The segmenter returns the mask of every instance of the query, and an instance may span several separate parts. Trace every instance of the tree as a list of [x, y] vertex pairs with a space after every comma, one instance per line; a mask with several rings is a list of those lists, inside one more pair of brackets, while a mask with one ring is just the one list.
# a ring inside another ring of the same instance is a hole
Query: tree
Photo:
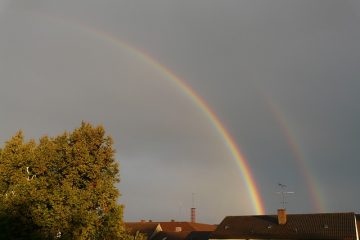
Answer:
[[25, 142], [22, 132], [18, 133], [8, 141], [0, 152], [0, 239], [12, 238], [25, 239], [33, 238], [40, 239], [129, 239], [122, 223], [122, 216], [123, 206], [116, 203], [120, 194], [115, 185], [119, 180], [119, 167], [114, 157], [113, 140], [105, 134], [105, 129], [101, 126], [94, 127], [90, 124], [83, 122], [80, 127], [69, 133], [65, 133], [56, 137], [43, 136], [37, 144], [32, 140]]

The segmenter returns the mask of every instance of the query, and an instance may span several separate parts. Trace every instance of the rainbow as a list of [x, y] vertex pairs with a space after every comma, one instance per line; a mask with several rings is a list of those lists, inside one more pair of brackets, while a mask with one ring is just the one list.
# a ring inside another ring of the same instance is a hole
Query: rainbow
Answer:
[[157, 68], [166, 76], [176, 84], [199, 108], [203, 113], [209, 120], [215, 129], [216, 129], [223, 139], [227, 147], [236, 161], [236, 162], [239, 167], [243, 177], [243, 179], [246, 183], [248, 193], [249, 193], [253, 203], [254, 208], [257, 214], [264, 214], [264, 208], [260, 194], [256, 185], [255, 181], [245, 157], [241, 152], [234, 139], [219, 118], [216, 114], [202, 97], [189, 86], [185, 81], [178, 77], [174, 74], [167, 68], [163, 65], [158, 62], [142, 51], [138, 51], [135, 53], [139, 54], [156, 68]]
[[[235, 160], [242, 174], [242, 177], [246, 185], [247, 191], [252, 202], [252, 205], [256, 214], [264, 214], [265, 210], [263, 202], [249, 165], [245, 157], [241, 152], [234, 139], [216, 114], [202, 97], [185, 81], [174, 74], [171, 70], [144, 51], [129, 44], [110, 34], [77, 22], [69, 22], [86, 31], [95, 35], [117, 46], [127, 50], [135, 56], [143, 60], [155, 69], [182, 91], [202, 112], [220, 135], [229, 151]], [[54, 15], [50, 17], [54, 20]], [[68, 20], [60, 19], [64, 22]]]
[[175, 84], [204, 114], [209, 120], [213, 126], [221, 136], [240, 169], [253, 205], [256, 214], [264, 214], [265, 212], [264, 205], [260, 194], [252, 173], [244, 155], [241, 152], [234, 139], [216, 114], [202, 97], [186, 82], [177, 76], [169, 69], [148, 54], [144, 51], [125, 43], [107, 33], [102, 32], [89, 28], [86, 29], [93, 32], [116, 45], [121, 46], [145, 61], [160, 72], [164, 76]]
[[310, 197], [316, 211], [319, 212], [324, 212], [325, 208], [325, 203], [319, 191], [321, 189], [316, 185], [317, 181], [314, 179], [313, 174], [310, 174], [310, 169], [307, 165], [305, 159], [299, 146], [295, 140], [295, 135], [291, 129], [288, 122], [285, 117], [285, 115], [274, 102], [270, 97], [263, 93], [262, 96], [266, 99], [265, 103], [266, 102], [270, 111], [278, 123], [285, 138], [295, 158], [297, 166], [305, 182], [305, 184], [309, 192]]

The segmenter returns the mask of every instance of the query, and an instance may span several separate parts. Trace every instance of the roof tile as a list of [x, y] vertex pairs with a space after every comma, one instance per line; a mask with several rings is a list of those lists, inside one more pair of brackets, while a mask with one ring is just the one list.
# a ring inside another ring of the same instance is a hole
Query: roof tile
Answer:
[[278, 225], [277, 215], [240, 216], [234, 216], [226, 217], [218, 227], [211, 235], [210, 238], [215, 239], [244, 239], [248, 238], [269, 239], [356, 239], [356, 234], [355, 217], [354, 213], [325, 213], [323, 214], [293, 214], [287, 215], [287, 223], [283, 225]]

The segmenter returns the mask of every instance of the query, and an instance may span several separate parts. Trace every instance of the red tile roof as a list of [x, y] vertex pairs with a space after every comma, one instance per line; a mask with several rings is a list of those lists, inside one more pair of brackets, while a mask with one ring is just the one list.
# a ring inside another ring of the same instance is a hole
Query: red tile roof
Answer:
[[130, 233], [131, 235], [135, 235], [137, 232], [142, 233], [149, 237], [151, 237], [154, 232], [155, 232], [158, 225], [159, 225], [158, 223], [148, 222], [128, 222], [124, 224], [126, 228]]
[[353, 240], [357, 239], [356, 230], [355, 217], [355, 213], [328, 213], [326, 214], [291, 214], [287, 215], [287, 223], [283, 225], [278, 225], [277, 215], [240, 216], [226, 217], [214, 232], [210, 236], [211, 239], [291, 239], [340, 239]]
[[185, 222], [179, 222], [173, 221], [175, 222], [158, 222], [163, 230], [164, 231], [171, 232], [175, 232], [177, 227], [181, 227], [182, 231], [190, 231], [188, 232], [197, 231], [213, 231], [216, 229], [216, 225], [206, 224], [199, 223]]
[[[156, 240], [185, 240], [187, 236], [189, 240], [207, 240], [210, 233], [216, 229], [216, 225], [204, 224], [200, 223], [184, 222], [180, 222], [173, 221], [169, 222], [129, 222], [125, 223], [125, 227], [130, 233], [130, 234], [134, 235], [138, 232], [145, 234], [149, 239]], [[160, 230], [156, 228], [160, 225], [161, 232], [156, 232]]]

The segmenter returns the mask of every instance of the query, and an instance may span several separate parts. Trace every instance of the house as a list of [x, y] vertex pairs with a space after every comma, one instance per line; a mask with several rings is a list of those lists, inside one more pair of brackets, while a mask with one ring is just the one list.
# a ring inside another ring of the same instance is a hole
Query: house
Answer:
[[208, 240], [211, 233], [212, 232], [206, 231], [196, 231], [188, 232], [190, 231], [172, 232], [168, 232], [162, 231], [155, 235], [155, 237], [151, 240]]
[[160, 225], [163, 231], [156, 234], [153, 240], [208, 240], [211, 232], [216, 229], [216, 225], [205, 224], [192, 222], [177, 222], [173, 220], [169, 222], [159, 222]]
[[190, 216], [190, 222], [184, 222], [186, 221], [179, 222], [172, 220], [168, 222], [154, 222], [150, 219], [147, 223], [144, 219], [139, 222], [129, 222], [125, 223], [125, 228], [129, 231], [131, 235], [135, 236], [139, 233], [146, 235], [148, 240], [208, 240], [211, 232], [216, 229], [216, 225], [197, 223], [196, 220], [196, 208], [192, 207]]
[[234, 216], [226, 217], [209, 237], [210, 240], [239, 239], [290, 239], [303, 240], [310, 239], [314, 240], [318, 239], [339, 240], [359, 240], [356, 216], [354, 213], [331, 213], [309, 214], [291, 214], [287, 215], [285, 209], [279, 209], [277, 215]]
[[198, 231], [213, 231], [216, 229], [216, 225], [207, 224], [192, 222], [187, 222], [181, 221], [183, 222], [179, 222], [172, 220], [169, 222], [156, 222], [159, 223], [163, 231], [170, 232], [180, 232], [185, 231], [189, 232]]
[[206, 224], [191, 222], [179, 222], [172, 220], [168, 222], [152, 222], [154, 221], [147, 222], [143, 221], [139, 222], [131, 222], [125, 223], [125, 226], [131, 234], [135, 236], [138, 232], [146, 235], [148, 240], [208, 240], [210, 233], [216, 229], [216, 225]]
[[142, 222], [129, 222], [125, 223], [125, 227], [130, 234], [134, 236], [135, 236], [139, 233], [143, 234], [148, 237], [146, 238], [148, 239], [152, 239], [157, 233], [162, 231], [162, 229], [159, 223], [157, 223], [141, 221]]
[[171, 232], [163, 231], [158, 233], [150, 240], [185, 240], [186, 238], [186, 237], [191, 233], [187, 231], [175, 232]]

